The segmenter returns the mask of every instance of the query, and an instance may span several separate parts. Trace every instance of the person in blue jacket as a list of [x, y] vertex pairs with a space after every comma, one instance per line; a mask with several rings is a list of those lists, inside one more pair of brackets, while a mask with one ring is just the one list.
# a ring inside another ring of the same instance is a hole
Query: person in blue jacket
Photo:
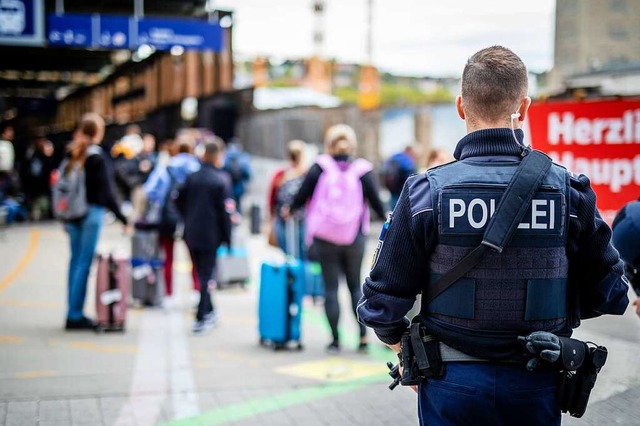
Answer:
[[[189, 135], [181, 135], [172, 144], [171, 150], [177, 149], [177, 154], [171, 157], [167, 166], [158, 165], [152, 172], [143, 187], [147, 200], [148, 205], [147, 212], [152, 212], [150, 216], [144, 219], [153, 222], [159, 223], [159, 241], [164, 253], [164, 278], [167, 298], [173, 295], [173, 267], [174, 247], [176, 228], [181, 220], [177, 207], [173, 206], [176, 194], [170, 194], [171, 188], [178, 189], [186, 180], [187, 176], [199, 170], [201, 166], [199, 159], [193, 154], [195, 142]], [[196, 271], [192, 267], [192, 275], [194, 290], [200, 292], [199, 280]]]
[[403, 151], [394, 154], [385, 161], [382, 167], [383, 183], [390, 194], [390, 200], [389, 204], [390, 210], [394, 210], [405, 182], [409, 177], [417, 172], [416, 161], [417, 154], [416, 149], [413, 145], [407, 145]]
[[[627, 285], [623, 278], [623, 264], [611, 243], [611, 229], [601, 218], [595, 204], [596, 198], [586, 175], [575, 176], [555, 163], [544, 178], [510, 243], [500, 252], [489, 249], [478, 265], [425, 306], [424, 297], [419, 322], [438, 343], [445, 371], [417, 385], [420, 425], [560, 425], [561, 414], [557, 398], [558, 369], [548, 368], [527, 369], [523, 347], [517, 338], [538, 331], [551, 338], [570, 336], [581, 320], [607, 314], [623, 314], [628, 305]], [[371, 271], [363, 286], [363, 295], [357, 309], [360, 321], [374, 330], [380, 340], [399, 353], [401, 337], [410, 324], [405, 315], [412, 307], [417, 295], [426, 289], [481, 243], [484, 229], [503, 192], [528, 148], [524, 146], [521, 127], [531, 101], [527, 94], [527, 70], [520, 58], [506, 47], [494, 46], [479, 51], [469, 58], [462, 75], [462, 94], [456, 98], [457, 113], [465, 121], [468, 134], [458, 142], [454, 155], [457, 161], [434, 168], [408, 179], [394, 211], [383, 228]]]
[[251, 179], [252, 173], [249, 154], [243, 151], [242, 147], [238, 142], [233, 142], [228, 145], [225, 156], [224, 169], [231, 177], [232, 193], [233, 198], [236, 204], [236, 208], [238, 213], [242, 214], [242, 199], [246, 191], [246, 186]]

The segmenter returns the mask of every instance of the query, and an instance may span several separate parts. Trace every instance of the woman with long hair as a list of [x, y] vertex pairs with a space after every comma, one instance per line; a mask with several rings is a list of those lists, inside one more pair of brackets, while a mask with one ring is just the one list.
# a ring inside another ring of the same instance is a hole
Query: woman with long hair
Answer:
[[69, 153], [69, 161], [63, 173], [69, 173], [73, 167], [80, 165], [84, 170], [86, 196], [88, 211], [82, 218], [65, 221], [65, 229], [70, 239], [71, 257], [69, 266], [68, 285], [68, 308], [65, 328], [69, 330], [82, 329], [93, 329], [95, 325], [94, 321], [84, 315], [84, 306], [88, 277], [105, 216], [105, 208], [110, 209], [127, 230], [127, 219], [121, 212], [113, 192], [114, 178], [99, 145], [104, 137], [105, 125], [104, 121], [100, 115], [95, 113], [88, 113], [83, 115], [77, 128], [74, 133]]
[[[286, 217], [306, 205], [306, 243], [312, 245], [312, 250], [320, 263], [325, 287], [325, 310], [333, 338], [326, 351], [335, 353], [341, 349], [338, 326], [340, 311], [338, 296], [338, 287], [340, 276], [344, 274], [351, 297], [352, 310], [355, 314], [358, 301], [362, 295], [361, 284], [361, 271], [366, 239], [369, 227], [369, 205], [381, 220], [385, 220], [385, 211], [378, 194], [378, 187], [371, 163], [363, 159], [355, 157], [357, 144], [356, 134], [352, 128], [342, 123], [329, 128], [325, 135], [325, 154], [318, 156], [316, 163], [311, 167], [291, 205], [283, 207], [283, 215]], [[368, 350], [365, 326], [358, 323], [360, 337], [358, 351], [363, 352]]]

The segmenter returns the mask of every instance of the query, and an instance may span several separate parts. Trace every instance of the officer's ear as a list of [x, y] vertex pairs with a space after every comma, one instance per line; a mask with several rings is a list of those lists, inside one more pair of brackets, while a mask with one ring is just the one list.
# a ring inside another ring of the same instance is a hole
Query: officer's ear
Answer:
[[520, 114], [518, 118], [518, 121], [524, 121], [525, 119], [526, 114], [530, 106], [532, 101], [530, 97], [526, 96], [528, 97], [523, 98], [517, 111]]
[[463, 107], [463, 101], [462, 96], [458, 95], [455, 100], [456, 108], [457, 112], [459, 116], [462, 120], [465, 120], [465, 113]]

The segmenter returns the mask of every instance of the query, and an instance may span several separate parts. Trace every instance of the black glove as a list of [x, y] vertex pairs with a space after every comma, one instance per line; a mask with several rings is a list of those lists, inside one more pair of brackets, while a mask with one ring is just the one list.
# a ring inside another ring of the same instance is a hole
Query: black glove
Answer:
[[528, 353], [534, 355], [527, 363], [526, 366], [529, 371], [533, 371], [539, 364], [541, 359], [551, 364], [556, 364], [560, 358], [561, 352], [561, 345], [559, 337], [549, 332], [537, 331], [539, 332], [534, 332], [527, 336], [519, 336], [518, 339], [525, 347]]

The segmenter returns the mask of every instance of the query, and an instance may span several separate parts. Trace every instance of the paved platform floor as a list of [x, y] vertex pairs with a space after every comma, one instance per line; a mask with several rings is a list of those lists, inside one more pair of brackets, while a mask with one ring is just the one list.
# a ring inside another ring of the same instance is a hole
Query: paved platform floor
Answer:
[[[278, 258], [278, 252], [267, 246], [264, 236], [247, 236], [247, 246], [252, 263], [254, 278], [245, 289], [233, 288], [218, 292], [215, 298], [222, 315], [219, 326], [204, 336], [194, 336], [190, 331], [193, 320], [193, 304], [188, 261], [182, 242], [178, 246], [175, 276], [177, 295], [172, 305], [164, 308], [130, 308], [126, 333], [64, 332], [66, 272], [69, 256], [68, 241], [59, 223], [11, 227], [0, 238], [0, 425], [141, 425], [405, 425], [416, 424], [416, 396], [408, 387], [388, 391], [385, 361], [396, 358], [385, 347], [376, 343], [368, 355], [356, 354], [357, 327], [345, 292], [341, 322], [345, 348], [335, 357], [324, 352], [329, 337], [321, 304], [305, 301], [303, 329], [304, 351], [274, 352], [258, 345], [257, 320], [258, 266], [263, 259]], [[640, 320], [629, 310], [625, 315], [584, 322], [577, 336], [607, 345], [611, 355], [597, 383], [589, 409], [583, 419], [564, 419], [564, 425], [640, 425], [640, 345]], [[129, 238], [122, 236], [118, 225], [106, 226], [98, 249], [129, 252]], [[87, 313], [94, 315], [95, 294], [91, 285], [86, 303]], [[374, 244], [372, 240], [365, 261], [367, 265]]]

